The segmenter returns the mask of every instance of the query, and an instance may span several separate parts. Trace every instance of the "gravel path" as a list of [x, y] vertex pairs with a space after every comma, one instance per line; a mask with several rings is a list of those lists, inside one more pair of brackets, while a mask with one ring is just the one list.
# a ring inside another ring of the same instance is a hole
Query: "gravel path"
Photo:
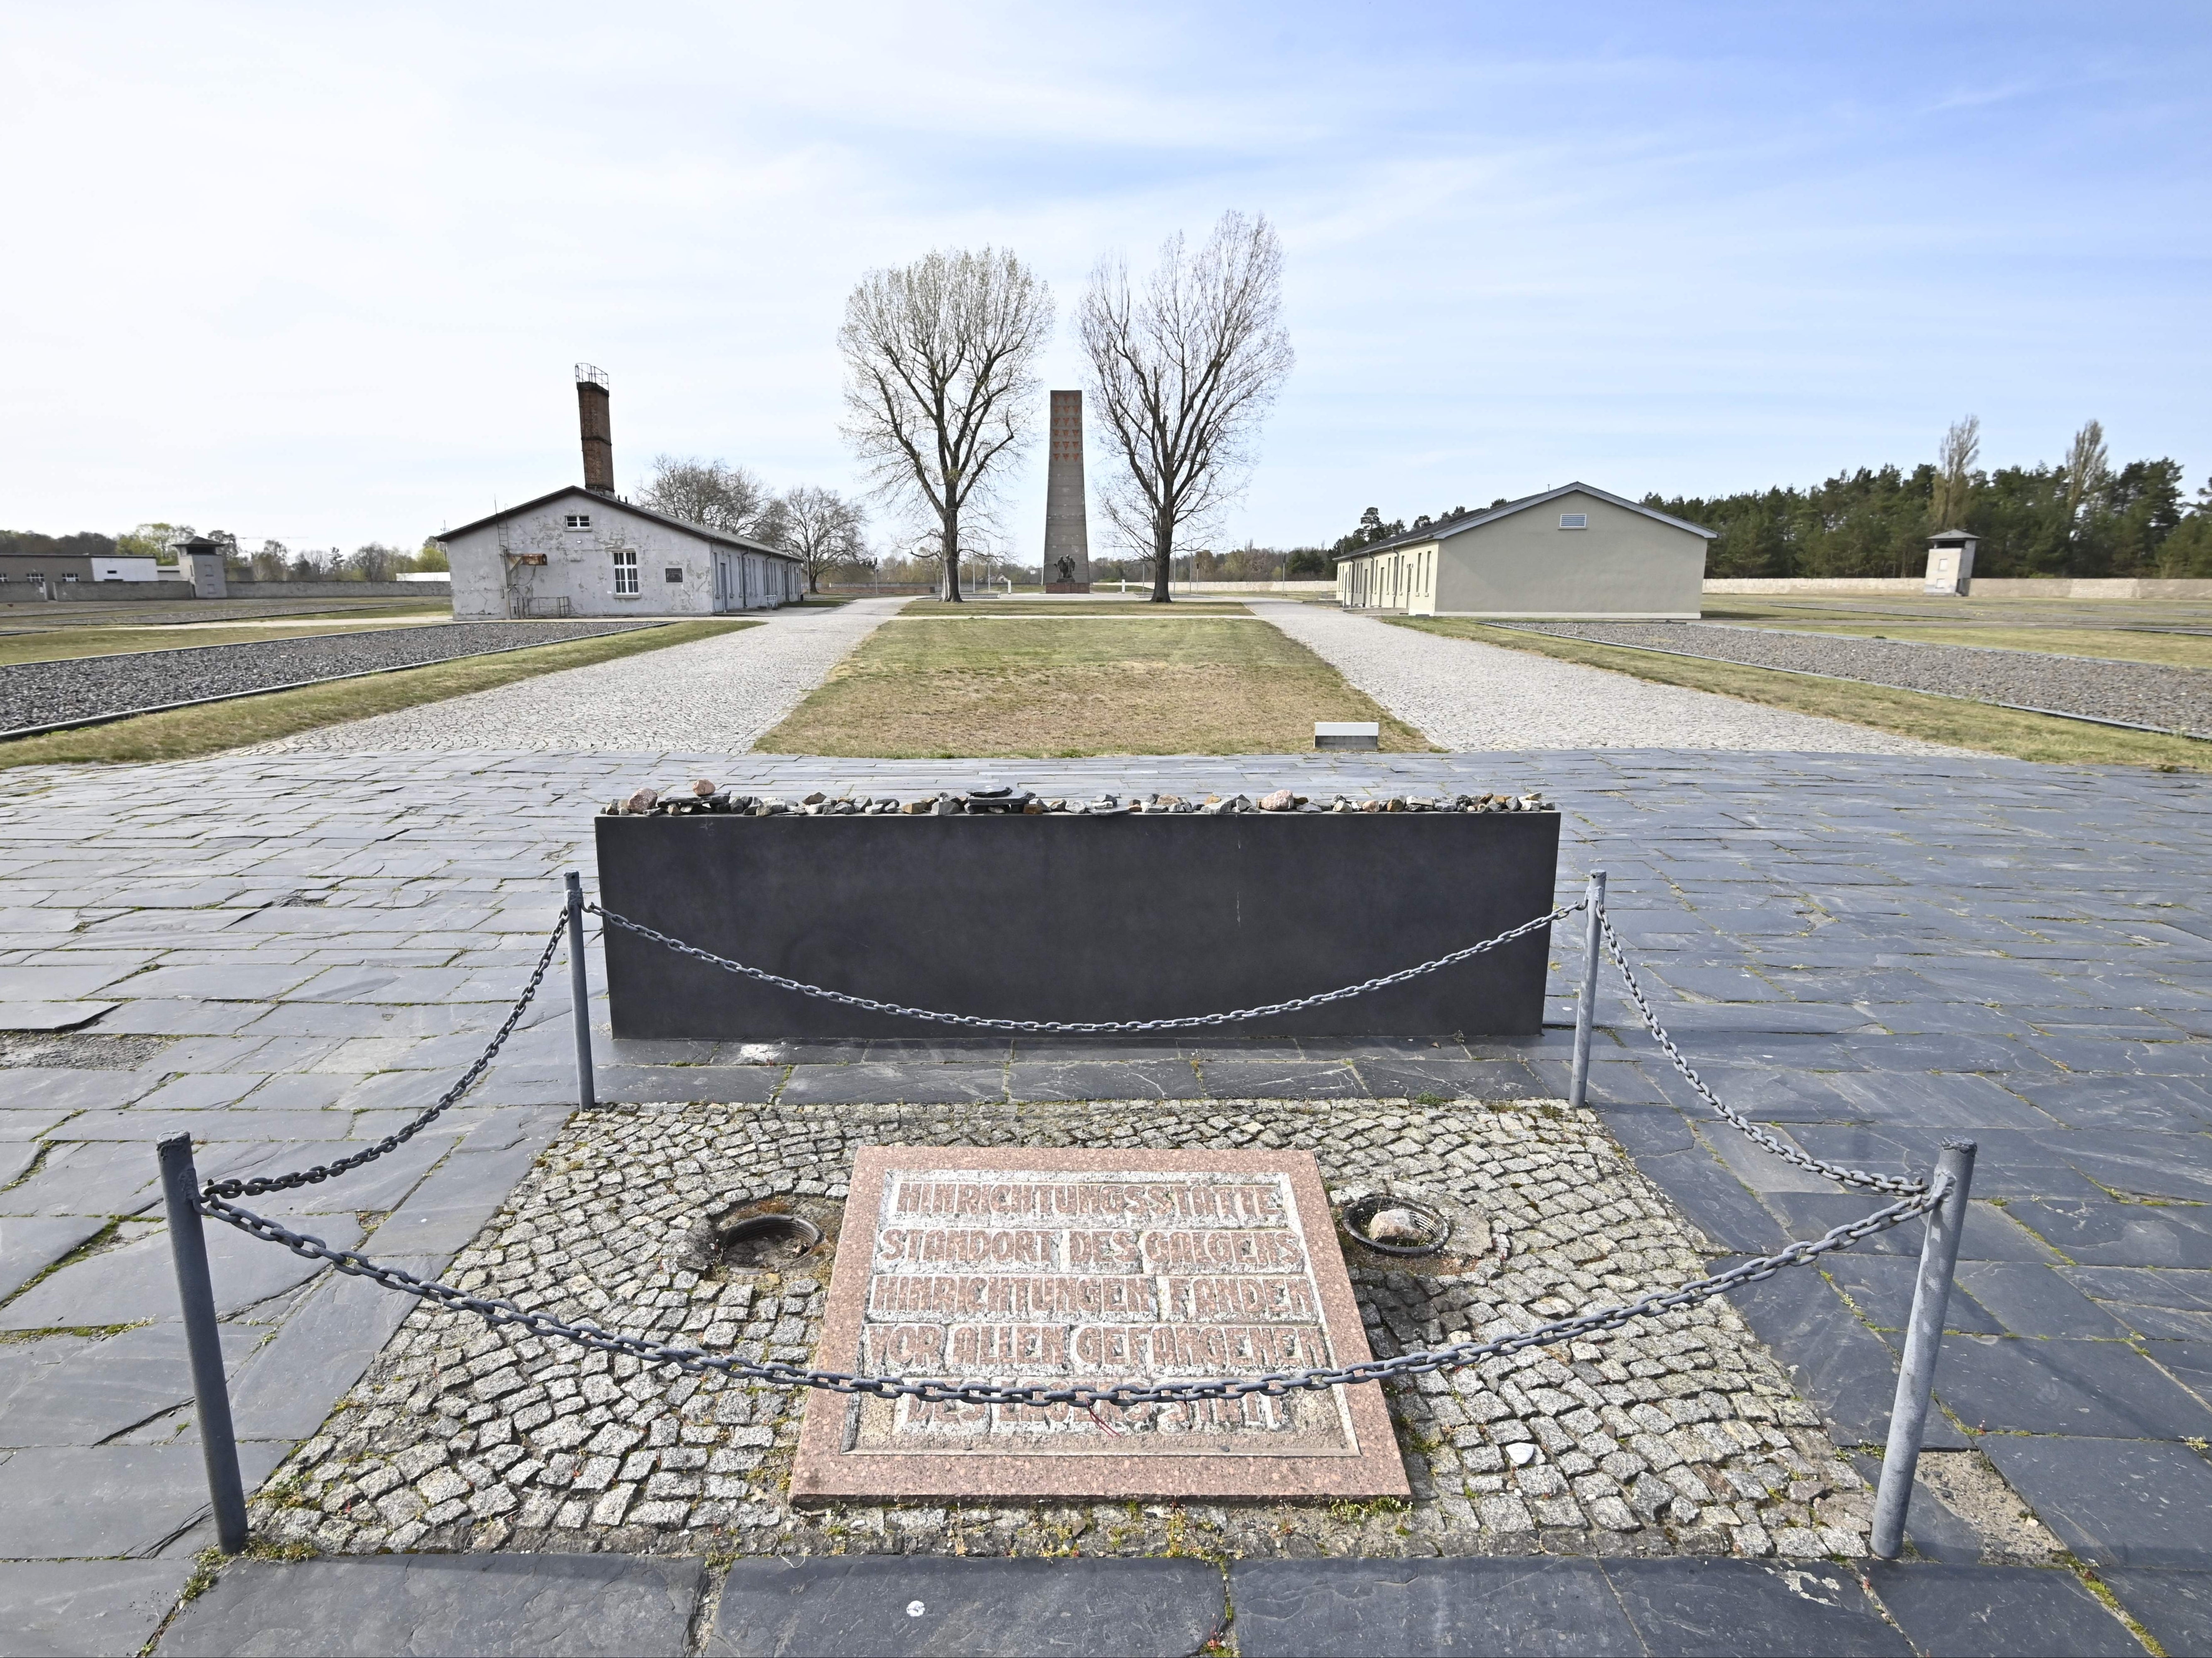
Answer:
[[1313, 650], [1395, 716], [1456, 751], [1652, 747], [1920, 754], [1960, 752], [1875, 729], [1638, 679], [1516, 650], [1434, 635], [1313, 604], [1254, 600], [1253, 611]]
[[0, 667], [0, 733], [384, 669], [417, 666], [527, 646], [552, 643], [630, 631], [647, 624], [634, 622], [515, 623], [498, 622], [396, 628], [386, 631], [24, 663]]
[[769, 613], [759, 625], [722, 637], [534, 678], [502, 687], [318, 729], [240, 751], [245, 753], [450, 750], [601, 752], [671, 749], [697, 753], [741, 753], [780, 721], [857, 644], [908, 600], [903, 596], [860, 600], [837, 608]]
[[1717, 660], [1830, 675], [1870, 684], [2114, 721], [2212, 738], [2212, 672], [2191, 667], [2057, 655], [2014, 649], [1809, 634], [1776, 630], [1706, 624], [1516, 623], [1516, 627], [1576, 638], [1669, 650]]

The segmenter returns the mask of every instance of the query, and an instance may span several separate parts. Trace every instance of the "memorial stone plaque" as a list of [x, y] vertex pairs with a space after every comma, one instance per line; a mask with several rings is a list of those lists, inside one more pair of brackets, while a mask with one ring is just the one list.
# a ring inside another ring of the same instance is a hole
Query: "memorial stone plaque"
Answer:
[[[1088, 1386], [1250, 1375], [1361, 1362], [1370, 1356], [1316, 1165], [1309, 1153], [869, 1148], [858, 1152], [817, 1365], [867, 1375], [1020, 1385]], [[1369, 1385], [1267, 1397], [1120, 1408], [997, 1406], [810, 1395], [791, 1486], [793, 1499], [923, 1496], [1275, 1498], [1403, 1496], [1408, 1490], [1379, 1387]]]

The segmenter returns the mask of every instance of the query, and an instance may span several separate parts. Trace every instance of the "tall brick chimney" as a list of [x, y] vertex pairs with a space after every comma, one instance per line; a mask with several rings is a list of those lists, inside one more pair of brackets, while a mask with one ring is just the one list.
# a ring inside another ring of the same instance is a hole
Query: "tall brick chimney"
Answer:
[[578, 363], [575, 370], [585, 487], [592, 491], [611, 496], [616, 493], [612, 457], [608, 381], [605, 372], [590, 364]]

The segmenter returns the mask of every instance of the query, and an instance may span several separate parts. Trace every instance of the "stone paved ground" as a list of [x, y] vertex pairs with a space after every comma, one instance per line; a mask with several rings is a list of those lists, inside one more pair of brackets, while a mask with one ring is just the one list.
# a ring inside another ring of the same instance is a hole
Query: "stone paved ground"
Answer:
[[[337, 1553], [414, 1549], [602, 1550], [786, 1555], [866, 1553], [1156, 1555], [1182, 1549], [1230, 1557], [1528, 1552], [1858, 1557], [1869, 1528], [1863, 1484], [1723, 1301], [1668, 1314], [1614, 1334], [1385, 1389], [1413, 1491], [1404, 1504], [843, 1503], [827, 1511], [793, 1509], [785, 1494], [805, 1399], [793, 1390], [724, 1384], [487, 1326], [471, 1314], [418, 1308], [330, 1422], [279, 1469], [256, 1515], [269, 1537]], [[1109, 1101], [1014, 1106], [663, 1106], [579, 1116], [451, 1271], [460, 1288], [622, 1332], [759, 1361], [811, 1362], [819, 1338], [833, 1246], [781, 1272], [720, 1270], [701, 1255], [697, 1231], [710, 1216], [764, 1200], [842, 1204], [854, 1149], [866, 1144], [1312, 1149], [1334, 1203], [1384, 1190], [1451, 1206], [1468, 1257], [1418, 1274], [1350, 1251], [1352, 1283], [1377, 1356], [1527, 1328], [1549, 1316], [1680, 1285], [1704, 1271], [1689, 1236], [1590, 1116], [1547, 1105]], [[1119, 1432], [1167, 1431], [1142, 1410]]]
[[[1058, 793], [1296, 784], [1304, 792], [1543, 789], [1565, 809], [1563, 892], [1595, 862], [1612, 869], [1617, 917], [1662, 989], [1668, 1018], [1724, 1092], [1820, 1153], [1896, 1168], [1924, 1167], [1940, 1135], [1971, 1131], [1984, 1149], [1932, 1463], [1913, 1526], [1923, 1551], [1960, 1562], [1956, 1594], [1994, 1594], [1990, 1617], [2044, 1627], [2050, 1572], [1973, 1576], [1993, 1471], [2176, 1652], [2207, 1642], [2212, 1364], [2212, 997], [2205, 789], [2191, 777], [1978, 759], [1612, 753], [1001, 764], [1004, 779]], [[972, 782], [975, 765], [656, 757], [416, 755], [219, 757], [171, 765], [12, 773], [0, 873], [0, 1030], [97, 1023], [0, 1039], [0, 1265], [21, 1291], [0, 1308], [1, 1513], [0, 1604], [27, 1628], [103, 1616], [150, 1630], [205, 1537], [198, 1452], [174, 1422], [187, 1392], [155, 1210], [150, 1141], [189, 1126], [208, 1169], [272, 1167], [385, 1132], [465, 1064], [553, 918], [559, 869], [589, 856], [587, 808], [626, 783], [698, 774], [787, 794], [823, 783], [899, 794]], [[1156, 1096], [1152, 1082], [1112, 1086], [1091, 1067], [1143, 1076], [1157, 1059], [1052, 1048], [917, 1044], [812, 1049], [602, 1047], [604, 1097], [747, 1099], [792, 1103], [1048, 1097], [1054, 1078], [1079, 1078], [1078, 1097]], [[326, 1228], [362, 1227], [380, 1254], [441, 1271], [489, 1219], [566, 1115], [565, 1006], [557, 987], [481, 1094], [363, 1187], [325, 1190]], [[216, 1249], [248, 1478], [256, 1481], [316, 1429], [397, 1326], [391, 1298], [220, 1237]], [[1739, 1156], [1633, 1035], [1610, 991], [1592, 1099], [1608, 1128], [1718, 1251], [1757, 1251], [1863, 1204]], [[1882, 1252], [1754, 1289], [1738, 1301], [1840, 1446], [1879, 1442], [1911, 1263]], [[1228, 1099], [1432, 1092], [1495, 1100], [1561, 1093], [1565, 1033], [1524, 1043], [1419, 1051], [1178, 1046], [1176, 1091]], [[1559, 941], [1553, 1018], [1568, 1017], [1575, 954]], [[1674, 1605], [1747, 1577], [1668, 1578]], [[1610, 1562], [1603, 1581], [1629, 1606], [1630, 1563]], [[1813, 1604], [1786, 1594], [1761, 1616]]]
[[1255, 600], [1251, 610], [1313, 650], [1376, 702], [1445, 747], [1462, 750], [1671, 747], [1689, 750], [1776, 750], [1928, 755], [1948, 751], [1919, 740], [1537, 655], [1407, 628], [1318, 604]]

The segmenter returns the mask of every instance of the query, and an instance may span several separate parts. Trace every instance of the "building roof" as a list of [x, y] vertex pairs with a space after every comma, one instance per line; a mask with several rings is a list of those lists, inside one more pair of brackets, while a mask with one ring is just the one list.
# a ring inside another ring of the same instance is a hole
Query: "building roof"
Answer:
[[1710, 539], [1717, 537], [1717, 532], [1672, 516], [1579, 481], [1478, 511], [1466, 513], [1401, 533], [1334, 558], [1339, 563], [1451, 537], [1573, 493], [1581, 493]]
[[580, 497], [602, 509], [616, 510], [690, 533], [708, 541], [798, 563], [794, 555], [758, 541], [749, 539], [649, 509], [617, 497], [592, 491], [580, 485], [569, 485], [456, 527], [442, 531], [433, 539], [443, 541], [479, 530], [528, 512], [568, 496]]

